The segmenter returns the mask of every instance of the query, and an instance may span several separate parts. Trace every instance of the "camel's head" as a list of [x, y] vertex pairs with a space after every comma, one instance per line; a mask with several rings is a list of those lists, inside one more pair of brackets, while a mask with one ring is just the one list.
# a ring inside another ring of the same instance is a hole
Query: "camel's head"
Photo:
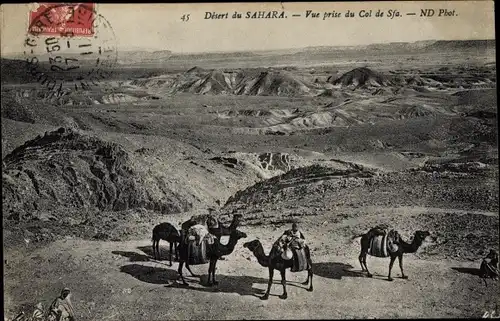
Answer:
[[260, 245], [260, 241], [258, 240], [252, 240], [254, 241], [247, 242], [243, 244], [244, 249], [245, 248], [247, 248], [251, 251], [253, 251]]
[[426, 231], [423, 231], [419, 230], [415, 232], [415, 239], [418, 239], [424, 241], [426, 237], [430, 236], [430, 232]]
[[237, 229], [234, 229], [231, 233], [230, 237], [231, 236], [234, 237], [238, 240], [242, 238], [246, 238], [247, 236], [247, 234]]

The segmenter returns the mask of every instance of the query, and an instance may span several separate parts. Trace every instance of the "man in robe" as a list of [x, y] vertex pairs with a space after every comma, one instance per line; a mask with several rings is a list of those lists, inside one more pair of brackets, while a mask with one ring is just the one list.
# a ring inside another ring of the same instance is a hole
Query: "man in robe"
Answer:
[[71, 295], [71, 291], [67, 288], [64, 288], [61, 292], [60, 296], [59, 296], [54, 300], [49, 309], [49, 320], [54, 321], [74, 321], [75, 319], [74, 309], [70, 299]]

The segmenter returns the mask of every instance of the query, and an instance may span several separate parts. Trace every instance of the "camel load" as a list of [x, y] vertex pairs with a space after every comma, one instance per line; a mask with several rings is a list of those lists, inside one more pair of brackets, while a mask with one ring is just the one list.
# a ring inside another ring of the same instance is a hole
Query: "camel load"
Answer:
[[282, 236], [275, 242], [275, 246], [278, 250], [282, 259], [285, 260], [292, 260], [291, 272], [298, 272], [306, 270], [308, 269], [307, 258], [305, 248], [305, 243], [303, 239], [297, 239], [287, 240], [285, 236]]
[[207, 247], [215, 243], [216, 237], [210, 233], [205, 226], [200, 224], [192, 225], [187, 231], [186, 236], [186, 242], [188, 247], [189, 259], [189, 264], [195, 265], [208, 263], [209, 260], [207, 254]]
[[390, 253], [394, 253], [398, 251], [399, 247], [400, 239], [399, 233], [393, 229], [389, 230], [385, 228], [381, 228], [378, 235], [374, 235], [370, 241], [369, 250], [368, 254], [375, 257], [389, 257]]
[[208, 229], [204, 226], [200, 224], [199, 224], [191, 226], [188, 230], [186, 235], [188, 243], [190, 241], [196, 241], [196, 244], [201, 245], [204, 240], [207, 240], [208, 244], [213, 244], [214, 242], [215, 236], [209, 233]]
[[287, 260], [291, 260], [294, 254], [292, 250], [296, 250], [304, 248], [305, 244], [305, 238], [302, 232], [300, 231], [296, 222], [292, 223], [292, 229], [286, 230], [278, 240], [274, 243], [274, 247], [276, 247], [281, 254], [282, 259]]
[[283, 234], [274, 244], [274, 246], [279, 254], [283, 260], [291, 261], [291, 272], [298, 272], [306, 270], [309, 268], [306, 250], [305, 251], [306, 245], [304, 234], [299, 230], [297, 222], [292, 224], [292, 229], [286, 230]]
[[293, 250], [293, 263], [291, 268], [291, 272], [299, 272], [307, 270], [309, 267], [307, 259], [307, 254], [304, 247], [301, 247], [303, 248]]
[[207, 253], [208, 243], [206, 240], [202, 240], [200, 244], [199, 244], [194, 241], [192, 241], [187, 244], [188, 250], [188, 262], [190, 265], [194, 265], [205, 264], [209, 262], [209, 259]]
[[289, 235], [283, 234], [274, 244], [279, 250], [281, 253], [281, 257], [285, 260], [291, 260], [293, 257], [294, 252], [297, 250], [303, 249], [303, 248], [305, 244], [305, 240], [300, 238], [292, 237], [289, 236]]

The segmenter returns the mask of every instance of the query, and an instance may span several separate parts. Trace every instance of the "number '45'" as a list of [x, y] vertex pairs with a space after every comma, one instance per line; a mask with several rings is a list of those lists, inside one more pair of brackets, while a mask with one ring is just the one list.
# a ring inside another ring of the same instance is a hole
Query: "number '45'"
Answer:
[[189, 21], [190, 14], [186, 14], [182, 16], [181, 19], [181, 20], [185, 22]]

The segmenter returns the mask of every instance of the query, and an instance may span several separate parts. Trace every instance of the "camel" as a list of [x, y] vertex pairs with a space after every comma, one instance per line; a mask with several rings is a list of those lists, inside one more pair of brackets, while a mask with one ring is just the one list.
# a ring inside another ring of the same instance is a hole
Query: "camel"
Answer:
[[[251, 251], [257, 259], [259, 264], [264, 267], [268, 267], [269, 271], [269, 279], [266, 293], [260, 298], [263, 300], [267, 300], [269, 296], [270, 291], [273, 281], [274, 269], [280, 271], [281, 277], [281, 283], [283, 287], [283, 294], [279, 296], [282, 299], [287, 299], [286, 282], [286, 269], [292, 268], [293, 260], [284, 260], [281, 255], [277, 246], [273, 245], [269, 255], [265, 254], [262, 244], [259, 240], [254, 240], [249, 242], [244, 243], [243, 247], [247, 248]], [[309, 247], [306, 245], [304, 246], [308, 267], [307, 266], [308, 275], [307, 280], [301, 283], [304, 285], [308, 285], [310, 279], [310, 285], [308, 289], [309, 293], [313, 291], [313, 277], [312, 264]]]
[[[408, 275], [405, 275], [403, 269], [403, 254], [408, 253], [415, 253], [422, 244], [426, 237], [431, 235], [428, 231], [423, 231], [419, 230], [415, 232], [413, 240], [411, 243], [406, 243], [399, 237], [399, 233], [396, 232], [397, 238], [396, 242], [397, 246], [395, 251], [388, 250], [390, 260], [388, 278], [389, 282], [394, 280], [391, 276], [391, 272], [395, 259], [398, 258], [400, 268], [402, 276], [402, 279], [408, 279]], [[366, 257], [369, 252], [369, 249], [372, 238], [382, 234], [387, 228], [387, 226], [380, 225], [371, 229], [366, 233], [352, 237], [353, 241], [356, 238], [361, 237], [361, 251], [359, 257], [359, 261], [362, 268], [362, 272], [367, 272], [368, 278], [373, 276], [369, 271], [366, 264]]]
[[167, 222], [156, 225], [153, 229], [152, 238], [153, 243], [152, 248], [153, 246], [153, 255], [155, 259], [160, 259], [159, 243], [161, 239], [169, 242], [170, 246], [170, 266], [172, 266], [172, 249], [175, 248], [176, 259], [177, 261], [179, 257], [177, 244], [181, 241], [180, 233], [173, 225]]
[[[219, 258], [224, 255], [228, 255], [232, 253], [239, 239], [248, 237], [245, 233], [233, 228], [230, 234], [228, 244], [223, 245], [217, 237], [213, 244], [207, 244], [207, 256], [209, 259], [208, 280], [207, 282], [209, 286], [218, 284], [215, 277], [216, 264]], [[184, 241], [181, 241], [179, 249], [179, 265], [178, 269], [179, 277], [182, 281], [183, 285], [188, 285], [183, 276], [182, 271], [184, 264], [186, 264], [186, 267], [193, 277], [199, 277], [191, 271], [188, 261], [189, 262], [188, 244]], [[211, 283], [211, 276], [213, 281]]]

